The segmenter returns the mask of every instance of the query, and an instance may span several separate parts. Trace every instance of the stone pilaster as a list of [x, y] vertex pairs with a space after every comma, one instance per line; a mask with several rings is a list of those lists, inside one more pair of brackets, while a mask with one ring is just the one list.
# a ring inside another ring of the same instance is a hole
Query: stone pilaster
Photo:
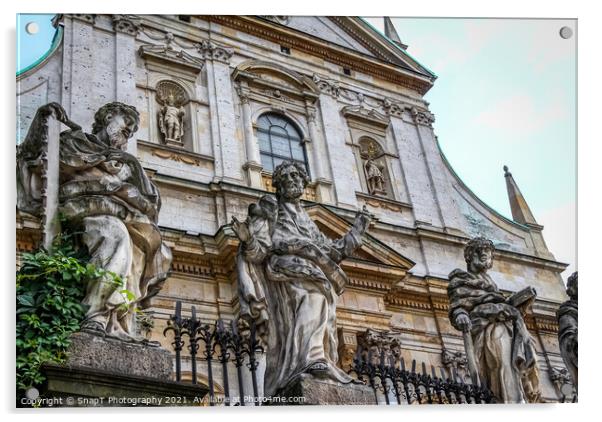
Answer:
[[255, 140], [251, 116], [251, 109], [249, 101], [248, 92], [247, 88], [241, 84], [238, 88], [237, 92], [241, 102], [243, 127], [244, 134], [245, 148], [247, 160], [244, 166], [246, 171], [250, 186], [262, 190], [263, 186], [261, 175], [262, 166], [260, 157], [259, 148]]
[[355, 158], [350, 146], [346, 142], [348, 135], [348, 131], [341, 117], [337, 101], [332, 96], [322, 93], [320, 96], [321, 115], [324, 128], [325, 143], [327, 147], [331, 166], [333, 180], [336, 180], [335, 189], [337, 204], [340, 206], [356, 208], [357, 204], [356, 192], [361, 190], [358, 171]]
[[[136, 105], [136, 52], [135, 39], [139, 31], [140, 18], [133, 15], [112, 15], [113, 25], [115, 32], [115, 100], [130, 105]], [[131, 138], [128, 142], [127, 151], [136, 157], [137, 154], [137, 142], [135, 138]]]
[[332, 203], [333, 201], [331, 192], [332, 182], [328, 181], [326, 175], [324, 168], [324, 166], [328, 161], [326, 153], [325, 154], [326, 149], [323, 144], [323, 139], [318, 128], [316, 120], [316, 110], [313, 106], [307, 105], [306, 106], [309, 132], [311, 143], [314, 177], [316, 184], [316, 193], [320, 202], [325, 203]]

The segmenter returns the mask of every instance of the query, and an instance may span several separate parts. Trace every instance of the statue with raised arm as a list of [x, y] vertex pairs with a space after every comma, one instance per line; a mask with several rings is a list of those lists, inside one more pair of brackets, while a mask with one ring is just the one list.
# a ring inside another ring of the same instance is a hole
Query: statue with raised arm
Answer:
[[504, 296], [487, 272], [492, 267], [494, 246], [491, 241], [481, 237], [471, 239], [463, 251], [468, 270], [456, 269], [449, 274], [448, 295], [450, 303], [449, 316], [452, 325], [466, 336], [465, 343], [471, 345], [472, 350], [466, 350], [469, 369], [472, 373], [474, 364], [477, 374], [471, 378], [478, 380], [491, 391], [498, 402], [507, 403], [515, 403], [538, 402], [540, 395], [539, 379], [534, 344], [523, 319], [524, 314], [535, 298], [535, 290], [529, 287], [509, 297]]
[[558, 310], [557, 315], [559, 326], [558, 337], [561, 354], [573, 381], [576, 390], [578, 386], [578, 273], [574, 272], [569, 278], [567, 282], [567, 292], [569, 299], [560, 306]]
[[[108, 275], [88, 282], [84, 303], [88, 307], [82, 329], [128, 341], [142, 341], [136, 330], [135, 312], [148, 306], [148, 300], [159, 291], [167, 277], [171, 261], [171, 251], [163, 242], [157, 223], [160, 206], [159, 191], [146, 174], [137, 158], [125, 151], [127, 141], [137, 131], [140, 113], [133, 107], [116, 101], [103, 106], [95, 113], [92, 134], [83, 132], [80, 126], [70, 121], [61, 105], [52, 103], [39, 108], [24, 143], [19, 145], [17, 155], [18, 207], [37, 216], [44, 206], [40, 193], [40, 189], [58, 189], [58, 210], [71, 225], [81, 232], [81, 243], [88, 249], [91, 264], [122, 277], [123, 285], [119, 285]], [[43, 186], [39, 164], [42, 160], [43, 142], [58, 142], [58, 186]], [[51, 114], [71, 129], [60, 133], [60, 139], [48, 139], [47, 119]], [[128, 297], [131, 292], [135, 298]]]
[[248, 217], [244, 223], [233, 218], [232, 227], [241, 241], [237, 259], [240, 311], [242, 319], [255, 322], [259, 334], [267, 345], [264, 391], [266, 396], [276, 395], [303, 374], [329, 379], [342, 383], [351, 383], [353, 379], [337, 366], [336, 300], [345, 288], [348, 278], [338, 264], [362, 244], [362, 236], [370, 223], [370, 217], [365, 209], [358, 213], [353, 225], [345, 236], [334, 241], [326, 237], [309, 217], [302, 205], [300, 199], [308, 182], [308, 177], [303, 166], [293, 162], [283, 162], [273, 172], [273, 185], [276, 189], [276, 197], [268, 194], [249, 207]]

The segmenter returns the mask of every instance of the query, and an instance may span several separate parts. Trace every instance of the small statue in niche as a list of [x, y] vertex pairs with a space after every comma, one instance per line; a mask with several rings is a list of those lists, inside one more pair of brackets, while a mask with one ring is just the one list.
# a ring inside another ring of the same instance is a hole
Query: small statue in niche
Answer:
[[379, 162], [379, 158], [382, 157], [383, 153], [381, 149], [374, 141], [370, 140], [367, 144], [364, 143], [361, 153], [361, 155], [364, 161], [364, 169], [366, 177], [368, 192], [372, 195], [386, 195], [384, 171], [385, 166]]
[[164, 143], [171, 145], [182, 146], [183, 144], [185, 111], [183, 106], [188, 102], [185, 92], [181, 87], [172, 82], [164, 81], [157, 86], [157, 100], [162, 106], [158, 114], [158, 118], [160, 130], [164, 138]]
[[383, 172], [384, 166], [380, 165], [373, 158], [368, 158], [365, 162], [364, 166], [366, 174], [368, 186], [369, 193], [373, 195], [380, 194], [384, 194], [384, 187], [385, 181], [383, 176]]

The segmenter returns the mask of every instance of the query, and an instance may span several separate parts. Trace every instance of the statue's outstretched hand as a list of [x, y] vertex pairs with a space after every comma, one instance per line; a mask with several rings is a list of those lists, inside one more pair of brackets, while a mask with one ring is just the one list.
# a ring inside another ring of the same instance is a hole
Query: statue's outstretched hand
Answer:
[[247, 224], [238, 220], [235, 216], [232, 216], [232, 221], [231, 225], [233, 230], [239, 239], [243, 242], [247, 242], [251, 239], [251, 235]]

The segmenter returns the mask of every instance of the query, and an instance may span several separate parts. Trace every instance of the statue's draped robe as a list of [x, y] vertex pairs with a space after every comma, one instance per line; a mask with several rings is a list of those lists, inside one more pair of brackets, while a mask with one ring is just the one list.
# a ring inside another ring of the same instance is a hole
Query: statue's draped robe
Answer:
[[343, 238], [333, 242], [324, 236], [299, 203], [284, 202], [276, 203], [274, 199], [264, 197], [253, 215], [249, 215], [248, 223], [252, 237], [250, 241], [241, 244], [238, 263], [241, 316], [253, 318], [257, 323], [259, 333], [267, 333], [266, 371], [264, 381], [264, 392], [266, 396], [272, 396], [317, 362], [327, 363], [328, 367], [325, 377], [347, 384], [353, 380], [337, 366], [336, 297], [341, 294], [348, 278], [337, 264], [361, 244], [361, 237], [353, 227]]
[[559, 330], [558, 335], [561, 354], [573, 381], [574, 386], [577, 388], [578, 384], [578, 301], [572, 299], [563, 303], [559, 308], [558, 312]]
[[490, 389], [498, 401], [513, 403], [536, 402], [539, 398], [539, 381], [534, 344], [519, 310], [508, 303], [491, 278], [487, 275], [478, 276], [456, 268], [449, 276], [448, 294], [450, 301], [449, 317], [456, 330], [462, 330], [455, 325], [457, 316], [462, 313], [468, 315], [472, 323], [471, 333], [481, 381]]
[[[96, 137], [79, 131], [66, 131], [60, 135], [60, 183], [59, 194], [60, 210], [68, 220], [80, 226], [83, 231], [82, 240], [91, 255], [91, 263], [122, 276], [126, 284], [118, 289], [103, 278], [89, 282], [84, 304], [88, 305], [87, 322], [94, 321], [104, 326], [107, 334], [123, 337], [136, 337], [133, 306], [146, 307], [148, 299], [158, 293], [166, 277], [171, 261], [171, 252], [163, 242], [157, 223], [160, 201], [158, 190], [149, 179], [135, 157], [119, 149], [111, 148]], [[125, 301], [121, 289], [128, 289], [136, 298], [135, 303], [126, 308], [120, 307]]]

